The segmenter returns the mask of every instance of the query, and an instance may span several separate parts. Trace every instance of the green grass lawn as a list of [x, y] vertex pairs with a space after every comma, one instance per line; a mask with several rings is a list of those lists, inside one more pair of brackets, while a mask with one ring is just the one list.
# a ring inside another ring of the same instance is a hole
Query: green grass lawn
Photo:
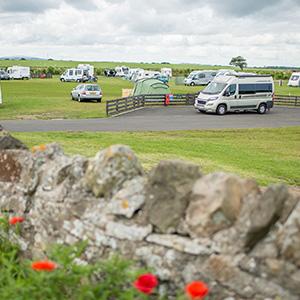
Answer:
[[[122, 97], [122, 89], [133, 88], [133, 83], [119, 78], [113, 78], [99, 77], [98, 83], [102, 88], [104, 97], [103, 103], [87, 102], [79, 103], [76, 101], [71, 101], [70, 94], [71, 91], [78, 83], [64, 83], [60, 82], [58, 76], [51, 79], [36, 79], [21, 81], [16, 80], [12, 81], [2, 81], [1, 83], [3, 98], [3, 104], [0, 108], [0, 119], [31, 119], [70, 118], [96, 118], [105, 117], [105, 101], [109, 99], [114, 99]], [[194, 93], [200, 89], [196, 87], [175, 86], [175, 82], [170, 82], [172, 93]]]
[[[36, 79], [21, 81], [16, 80], [12, 81], [2, 81], [1, 83], [3, 98], [3, 105], [0, 106], [0, 119], [44, 119], [67, 118], [101, 118], [106, 116], [105, 111], [105, 101], [109, 99], [115, 99], [121, 97], [122, 93], [122, 89], [133, 88], [133, 83], [119, 78], [113, 78], [99, 77], [98, 82], [102, 89], [104, 97], [102, 103], [89, 102], [79, 103], [70, 99], [70, 92], [78, 83], [60, 83], [58, 76], [51, 79]], [[193, 87], [180, 85], [176, 85], [174, 79], [170, 83], [171, 93], [195, 93], [200, 91], [204, 87]], [[285, 86], [281, 87], [276, 87], [277, 94], [285, 94], [300, 95], [300, 88], [291, 88]]]
[[95, 155], [99, 150], [114, 144], [127, 144], [135, 151], [142, 162], [146, 171], [163, 159], [183, 159], [199, 164], [205, 173], [215, 171], [226, 171], [236, 173], [243, 176], [257, 179], [259, 183], [265, 185], [271, 183], [283, 182], [292, 185], [300, 186], [300, 127], [294, 128], [270, 129], [257, 129], [210, 131], [145, 132], [131, 133], [132, 132], [114, 133], [69, 132], [31, 133], [13, 133], [16, 137], [24, 141], [29, 147], [40, 144], [55, 142], [60, 143], [67, 154], [80, 154], [91, 157]]

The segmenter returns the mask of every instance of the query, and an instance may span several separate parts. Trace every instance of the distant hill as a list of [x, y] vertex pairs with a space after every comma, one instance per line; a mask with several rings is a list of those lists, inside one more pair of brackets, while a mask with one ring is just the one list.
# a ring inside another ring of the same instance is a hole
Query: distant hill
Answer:
[[23, 56], [6, 56], [4, 57], [0, 57], [0, 60], [47, 60], [49, 59], [35, 57]]

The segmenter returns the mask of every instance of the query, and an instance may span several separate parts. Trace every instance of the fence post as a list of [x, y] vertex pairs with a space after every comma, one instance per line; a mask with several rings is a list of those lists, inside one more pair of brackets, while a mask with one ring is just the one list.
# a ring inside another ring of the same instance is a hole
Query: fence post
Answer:
[[296, 96], [295, 99], [295, 106], [297, 106], [298, 96]]

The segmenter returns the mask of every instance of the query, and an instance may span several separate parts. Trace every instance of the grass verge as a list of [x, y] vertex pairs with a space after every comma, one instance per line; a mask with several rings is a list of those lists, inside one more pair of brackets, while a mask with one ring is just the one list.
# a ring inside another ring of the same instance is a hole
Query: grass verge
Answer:
[[91, 157], [95, 155], [99, 150], [114, 144], [125, 144], [130, 146], [137, 154], [146, 170], [148, 170], [163, 159], [184, 159], [199, 164], [204, 172], [221, 171], [233, 172], [245, 177], [255, 178], [262, 185], [280, 182], [300, 186], [300, 126], [291, 128], [269, 129], [252, 129], [205, 131], [146, 132], [123, 132], [119, 133], [99, 132], [94, 133], [88, 132], [60, 132], [38, 133], [14, 133], [14, 136], [24, 141], [29, 147], [39, 144], [55, 142], [60, 143], [67, 154], [80, 154]]

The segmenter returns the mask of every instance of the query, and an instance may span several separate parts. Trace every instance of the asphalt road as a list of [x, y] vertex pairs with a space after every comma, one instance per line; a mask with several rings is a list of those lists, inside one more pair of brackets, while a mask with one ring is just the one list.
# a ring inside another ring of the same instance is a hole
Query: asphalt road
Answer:
[[0, 121], [0, 124], [6, 129], [10, 131], [25, 132], [67, 131], [152, 131], [175, 130], [222, 129], [245, 128], [271, 128], [293, 126], [300, 126], [300, 108], [275, 107], [269, 113], [262, 115], [255, 113], [234, 113], [223, 116], [219, 116], [211, 114], [205, 114], [199, 113], [189, 105], [188, 107], [149, 107], [117, 117], [102, 119], [56, 120], [18, 120]]

